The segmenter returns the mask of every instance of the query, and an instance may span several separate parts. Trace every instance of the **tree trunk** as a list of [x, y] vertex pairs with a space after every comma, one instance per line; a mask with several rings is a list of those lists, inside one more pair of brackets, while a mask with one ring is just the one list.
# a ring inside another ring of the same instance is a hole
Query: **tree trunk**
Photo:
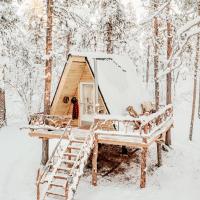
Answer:
[[5, 70], [4, 72], [5, 65], [2, 70], [2, 84], [3, 86], [4, 87], [0, 88], [0, 128], [5, 125], [6, 125], [6, 111], [5, 96]]
[[[154, 36], [154, 42], [155, 40], [154, 47], [154, 72], [155, 90], [155, 101], [156, 111], [160, 110], [159, 109], [160, 99], [159, 82], [158, 78], [159, 68], [159, 48], [158, 44], [159, 40], [159, 31], [158, 18], [156, 17], [155, 16], [153, 20]], [[162, 162], [161, 145], [160, 143], [157, 143], [157, 150], [158, 166], [161, 166]], [[154, 0], [153, 3], [154, 12], [158, 11], [157, 10], [158, 5], [159, 1], [158, 0]]]
[[148, 88], [149, 79], [149, 75], [150, 63], [150, 46], [148, 43], [147, 52], [147, 63], [146, 76], [146, 87]]
[[[167, 59], [171, 59], [170, 58], [172, 54], [172, 23], [170, 17], [170, 4], [167, 8]], [[172, 103], [172, 77], [171, 72], [167, 74], [166, 81], [166, 103], [167, 105]], [[169, 129], [166, 134], [165, 143], [166, 145], [170, 146], [171, 144], [171, 129]], [[171, 68], [171, 64], [168, 64], [168, 68]]]
[[[159, 55], [158, 57], [159, 52], [158, 41], [158, 18], [156, 17], [155, 16], [153, 21], [154, 31], [154, 37], [155, 41], [154, 48], [154, 73], [155, 89], [155, 100], [156, 110], [160, 109], [159, 108], [160, 95], [159, 90], [159, 80], [157, 79], [159, 70], [158, 66], [159, 62], [158, 64]], [[154, 11], [156, 11], [158, 3], [156, 1], [154, 4]]]
[[[196, 101], [197, 87], [197, 82], [198, 68], [200, 52], [199, 53], [200, 49], [200, 34], [198, 34], [197, 37], [196, 49], [195, 64], [194, 78], [193, 83], [193, 95], [192, 108], [191, 121], [190, 125], [189, 140], [192, 141], [193, 133], [194, 120], [195, 114]], [[200, 16], [200, 0], [197, 2], [198, 12], [198, 16]]]
[[199, 78], [199, 96], [198, 109], [198, 117], [200, 120], [200, 76]]
[[6, 124], [6, 114], [5, 99], [5, 90], [4, 90], [0, 88], [0, 128]]
[[72, 42], [71, 43], [72, 37], [72, 30], [70, 29], [67, 35], [67, 43], [66, 56], [68, 56], [68, 54], [69, 54]]
[[[47, 0], [47, 23], [46, 42], [46, 55], [45, 74], [45, 86], [44, 105], [44, 114], [50, 114], [50, 103], [51, 85], [52, 67], [52, 60], [53, 62], [52, 55], [52, 31], [53, 13], [53, 0]], [[42, 144], [42, 164], [44, 165], [47, 163], [49, 155], [49, 141], [45, 139], [43, 139]]]
[[195, 65], [194, 79], [193, 82], [194, 80], [193, 85], [193, 94], [192, 109], [191, 120], [190, 127], [189, 140], [192, 141], [193, 133], [194, 120], [195, 114], [196, 101], [197, 85], [197, 77], [198, 71], [199, 55], [199, 50], [200, 40], [200, 36], [198, 33], [197, 39], [196, 50]]
[[108, 23], [107, 24], [107, 31], [106, 35], [107, 33], [106, 44], [107, 42], [106, 50], [108, 54], [112, 54], [113, 53], [113, 49], [112, 34], [112, 30], [113, 32], [112, 27], [112, 19], [110, 18]]

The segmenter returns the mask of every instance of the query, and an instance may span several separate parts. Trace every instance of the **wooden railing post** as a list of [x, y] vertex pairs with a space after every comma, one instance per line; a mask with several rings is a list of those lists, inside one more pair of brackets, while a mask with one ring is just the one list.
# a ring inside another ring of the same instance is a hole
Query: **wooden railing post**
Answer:
[[[172, 144], [171, 139], [171, 128], [166, 132], [165, 139], [165, 143], [168, 147], [169, 146]], [[172, 107], [170, 110], [169, 108], [169, 116], [173, 111]]]
[[37, 200], [40, 200], [40, 170], [39, 168], [37, 172], [36, 182], [36, 186], [37, 188], [36, 187], [37, 191]]
[[[143, 146], [141, 153], [141, 173], [140, 186], [141, 188], [145, 188], [146, 184], [147, 167], [147, 158], [148, 150], [148, 146], [144, 147]], [[143, 128], [144, 134], [147, 134], [149, 130], [149, 127], [148, 122]], [[147, 139], [145, 138], [143, 138], [143, 142], [147, 145]]]
[[158, 167], [162, 166], [162, 146], [160, 142], [158, 140], [157, 145], [157, 165]]
[[37, 200], [40, 200], [40, 184], [41, 183], [37, 182]]
[[96, 133], [94, 136], [94, 146], [93, 150], [92, 165], [92, 185], [95, 186], [97, 185], [97, 166], [98, 150], [98, 137]]

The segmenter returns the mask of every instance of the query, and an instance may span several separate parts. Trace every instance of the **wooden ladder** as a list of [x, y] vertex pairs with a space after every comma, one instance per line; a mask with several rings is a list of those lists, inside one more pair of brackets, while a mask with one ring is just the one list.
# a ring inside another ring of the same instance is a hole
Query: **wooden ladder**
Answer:
[[[54, 154], [51, 159], [52, 161], [45, 173], [43, 173], [42, 177], [40, 176], [37, 182], [37, 200], [60, 199], [69, 200], [73, 199], [78, 183], [80, 178], [83, 173], [83, 170], [90, 155], [93, 144], [93, 136], [91, 132], [83, 139], [78, 139], [73, 137], [73, 131], [69, 135], [69, 139], [67, 145], [63, 148], [60, 140], [59, 142], [54, 150]], [[40, 193], [40, 187], [43, 183], [46, 186], [42, 188], [42, 193]], [[57, 160], [54, 163], [53, 160]]]

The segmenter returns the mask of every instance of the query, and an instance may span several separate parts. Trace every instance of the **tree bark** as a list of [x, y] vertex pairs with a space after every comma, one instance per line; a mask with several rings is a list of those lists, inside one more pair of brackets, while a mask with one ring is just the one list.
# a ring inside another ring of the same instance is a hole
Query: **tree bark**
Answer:
[[[167, 59], [169, 59], [171, 57], [172, 53], [172, 23], [170, 17], [170, 5], [168, 5], [167, 10]], [[171, 72], [167, 74], [166, 81], [166, 103], [167, 105], [172, 103], [172, 76]], [[166, 134], [165, 143], [166, 145], [170, 146], [171, 144], [171, 129], [169, 129]], [[171, 68], [171, 63], [169, 63], [168, 66], [168, 68]]]
[[[53, 62], [52, 55], [52, 32], [53, 14], [53, 0], [47, 0], [47, 23], [46, 42], [46, 55], [45, 74], [45, 86], [44, 105], [44, 114], [50, 114], [50, 102], [51, 86], [52, 68], [52, 60]], [[43, 139], [42, 142], [42, 163], [44, 166], [47, 162], [49, 157], [49, 141], [45, 139]]]

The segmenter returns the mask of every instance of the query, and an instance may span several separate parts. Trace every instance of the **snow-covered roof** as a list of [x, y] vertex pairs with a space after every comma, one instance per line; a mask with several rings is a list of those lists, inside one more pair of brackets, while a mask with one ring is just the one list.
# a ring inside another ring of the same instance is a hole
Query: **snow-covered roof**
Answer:
[[126, 113], [126, 108], [131, 105], [137, 110], [135, 111], [141, 111], [141, 102], [145, 101], [148, 98], [143, 87], [142, 88], [142, 83], [137, 74], [134, 64], [128, 56], [124, 55], [118, 55], [99, 53], [89, 53], [71, 52], [70, 55], [74, 56], [78, 56], [85, 57], [89, 63], [94, 75], [94, 58], [98, 59], [97, 60], [98, 81], [99, 87], [104, 99], [110, 113], [115, 114], [119, 114], [121, 115]]

